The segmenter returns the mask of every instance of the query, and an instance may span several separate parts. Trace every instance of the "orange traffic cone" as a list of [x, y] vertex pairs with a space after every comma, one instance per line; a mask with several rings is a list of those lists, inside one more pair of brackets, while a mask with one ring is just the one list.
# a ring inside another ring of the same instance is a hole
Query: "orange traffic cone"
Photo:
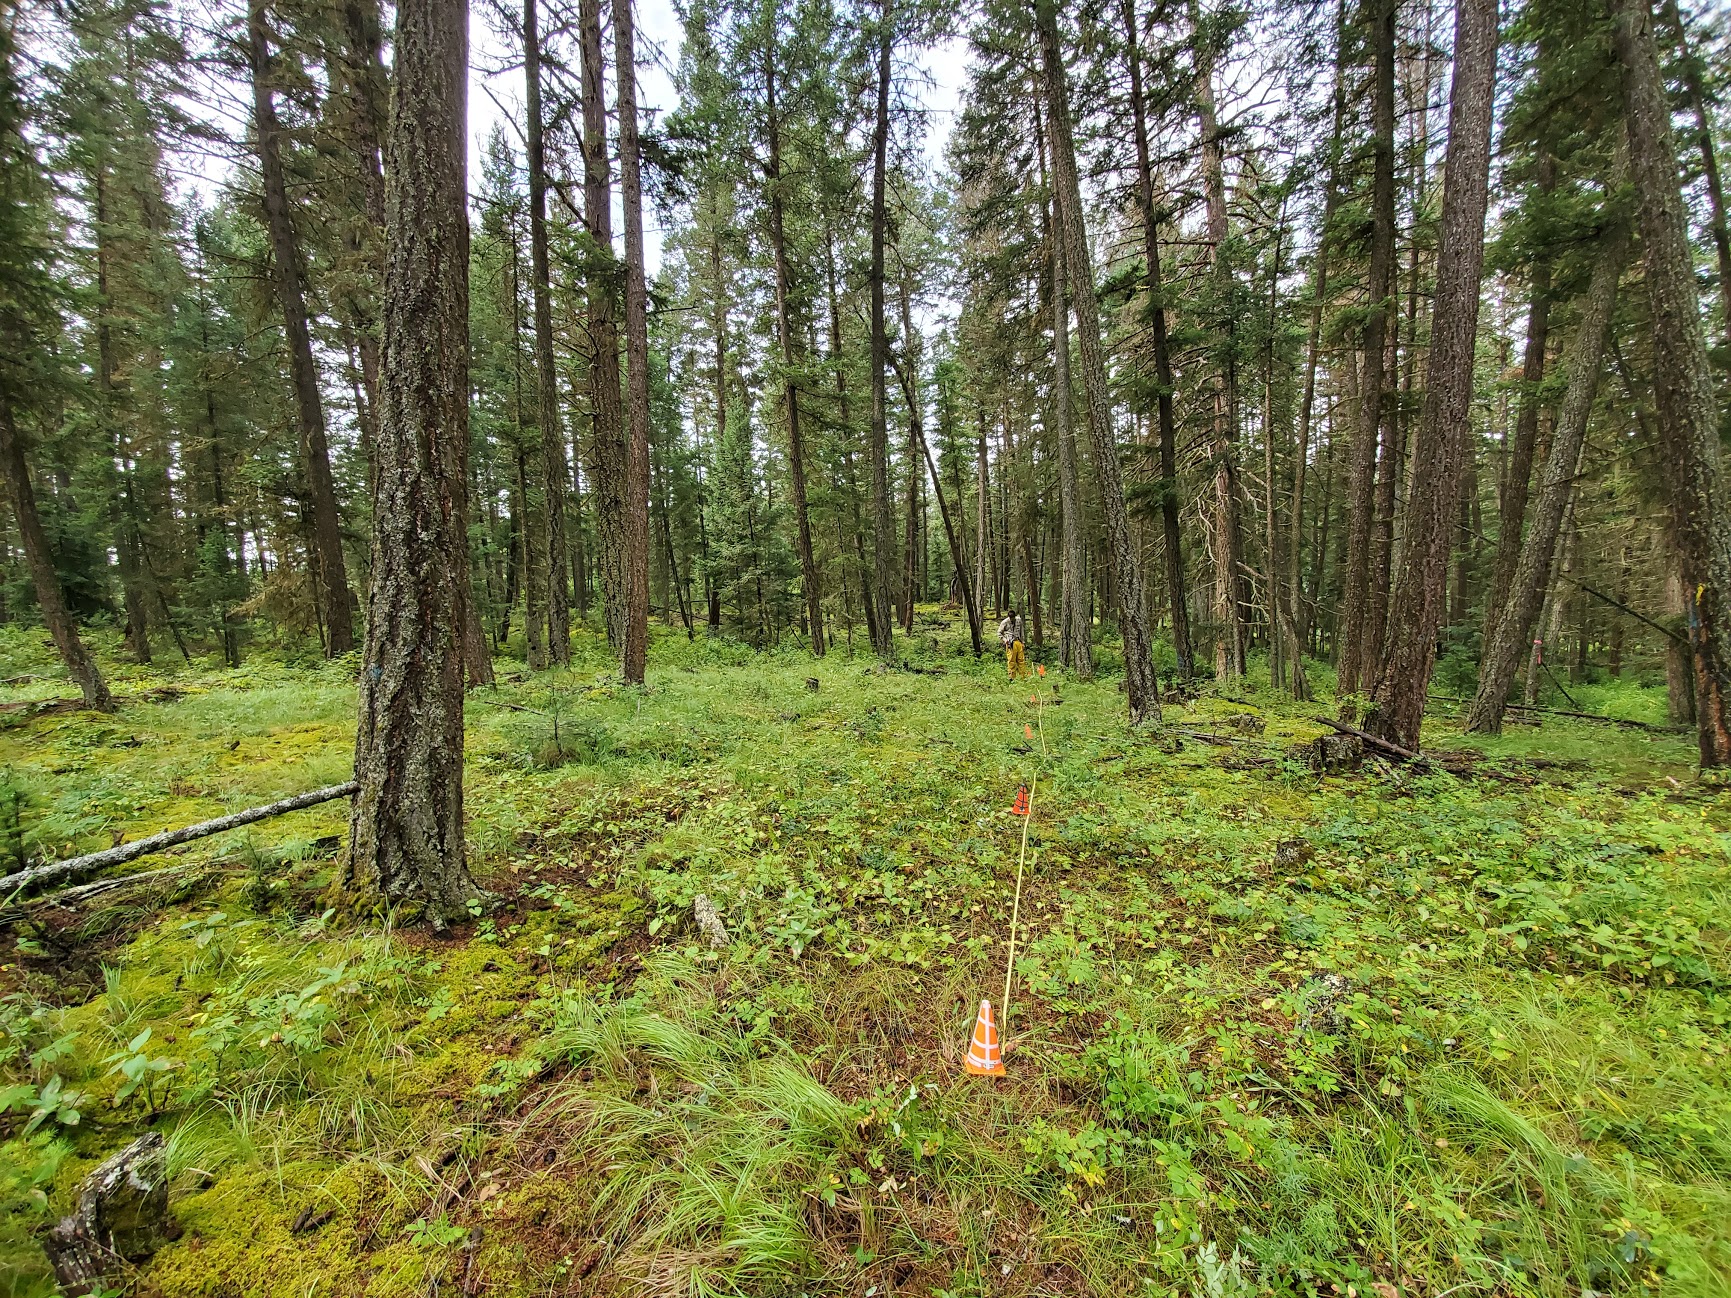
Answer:
[[1002, 1062], [997, 1030], [993, 1019], [992, 1008], [989, 1000], [982, 1000], [964, 1066], [967, 1073], [984, 1076], [1005, 1076], [1006, 1072]]
[[1029, 793], [1027, 785], [1021, 785], [1019, 789], [1010, 814], [1017, 815], [1027, 815], [1029, 811]]

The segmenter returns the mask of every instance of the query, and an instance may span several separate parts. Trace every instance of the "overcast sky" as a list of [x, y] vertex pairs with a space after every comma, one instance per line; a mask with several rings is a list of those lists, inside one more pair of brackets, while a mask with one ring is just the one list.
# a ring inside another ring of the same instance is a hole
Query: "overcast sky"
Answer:
[[[520, 54], [507, 48], [491, 28], [481, 5], [471, 4], [471, 54], [469, 109], [469, 184], [472, 192], [478, 183], [484, 143], [502, 118], [501, 104], [518, 124], [523, 120], [524, 90]], [[679, 104], [671, 73], [678, 61], [683, 31], [671, 0], [635, 0], [639, 105], [646, 123], [661, 121]], [[926, 153], [935, 168], [941, 165], [966, 73], [966, 43], [958, 39], [921, 55], [917, 62], [930, 81], [916, 91], [927, 112]], [[645, 257], [651, 278], [659, 268], [663, 238], [653, 206], [646, 207]], [[520, 125], [506, 128], [520, 150]], [[607, 58], [611, 60], [611, 34], [607, 34]]]

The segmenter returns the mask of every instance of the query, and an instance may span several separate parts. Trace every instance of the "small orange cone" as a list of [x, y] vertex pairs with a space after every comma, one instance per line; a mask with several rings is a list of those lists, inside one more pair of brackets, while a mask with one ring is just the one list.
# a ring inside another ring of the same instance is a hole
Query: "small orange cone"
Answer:
[[1021, 785], [1019, 789], [1010, 814], [1027, 816], [1029, 810], [1029, 792], [1026, 785]]
[[1002, 1062], [997, 1030], [994, 1022], [991, 1004], [988, 1000], [982, 1000], [964, 1066], [967, 1073], [984, 1076], [1006, 1076], [1006, 1071]]

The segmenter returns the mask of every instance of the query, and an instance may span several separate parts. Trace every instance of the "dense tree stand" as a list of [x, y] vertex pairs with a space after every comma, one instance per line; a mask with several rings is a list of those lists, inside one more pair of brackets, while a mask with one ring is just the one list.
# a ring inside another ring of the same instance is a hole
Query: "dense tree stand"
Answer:
[[479, 895], [466, 867], [463, 814], [463, 582], [467, 558], [464, 466], [468, 439], [468, 240], [463, 133], [467, 70], [467, 0], [406, 0], [398, 8], [396, 60], [400, 83], [388, 144], [387, 248], [380, 425], [375, 457], [373, 561], [356, 743], [356, 780], [346, 872], [347, 888], [362, 901], [422, 903], [436, 927], [462, 917]]

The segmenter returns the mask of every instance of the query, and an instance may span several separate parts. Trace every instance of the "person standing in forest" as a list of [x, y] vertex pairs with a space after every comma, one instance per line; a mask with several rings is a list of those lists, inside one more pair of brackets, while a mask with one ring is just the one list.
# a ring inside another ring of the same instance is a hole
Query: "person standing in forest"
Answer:
[[1018, 680], [1027, 673], [1025, 656], [1023, 620], [1018, 610], [1012, 608], [999, 624], [998, 631], [1000, 642], [1005, 649], [1008, 673], [1012, 680]]

